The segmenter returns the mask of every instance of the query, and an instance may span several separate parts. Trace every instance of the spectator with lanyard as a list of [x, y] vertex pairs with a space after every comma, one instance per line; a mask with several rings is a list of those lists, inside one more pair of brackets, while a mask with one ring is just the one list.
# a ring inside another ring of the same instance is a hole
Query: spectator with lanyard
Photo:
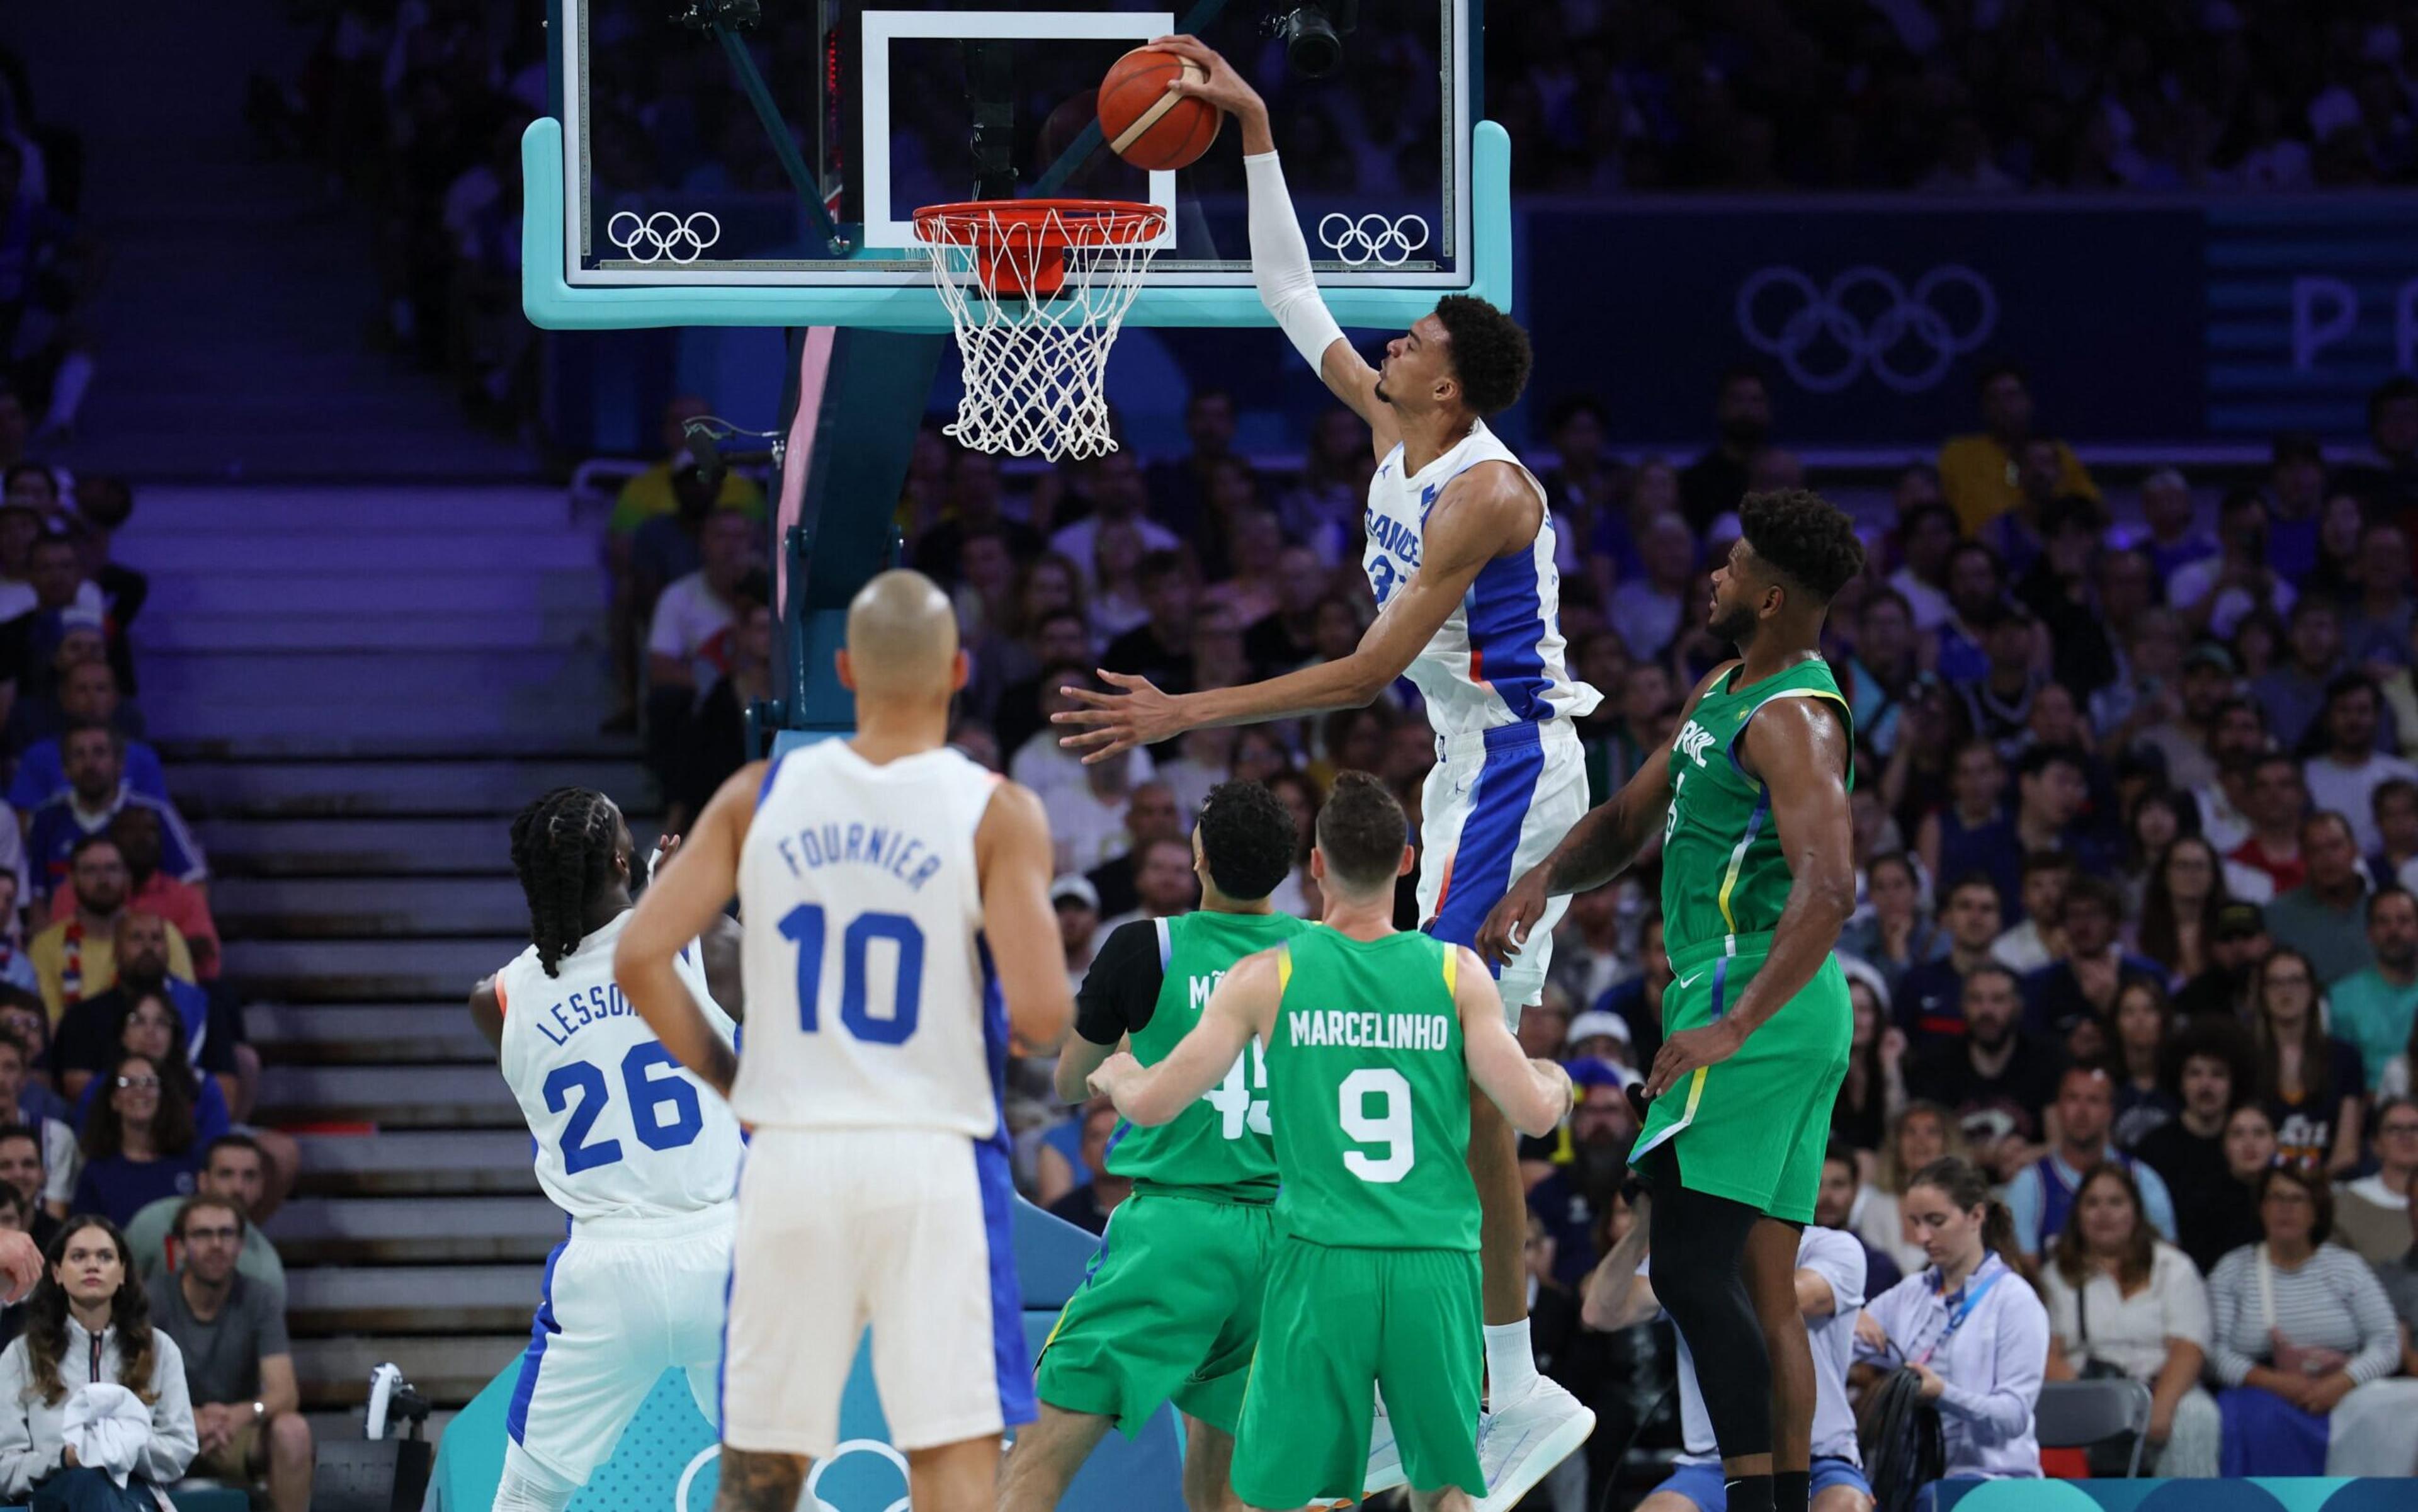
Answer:
[[2038, 1478], [2042, 1474], [2034, 1417], [2051, 1340], [2047, 1315], [2029, 1280], [2007, 1209], [1991, 1197], [1987, 1176], [1971, 1163], [1951, 1157], [1936, 1162], [1917, 1174], [1903, 1199], [1906, 1216], [1921, 1237], [1929, 1267], [1869, 1302], [1856, 1327], [1859, 1359], [1885, 1367], [1904, 1367], [1920, 1377], [1921, 1396], [1939, 1412], [1946, 1452], [1945, 1479]]

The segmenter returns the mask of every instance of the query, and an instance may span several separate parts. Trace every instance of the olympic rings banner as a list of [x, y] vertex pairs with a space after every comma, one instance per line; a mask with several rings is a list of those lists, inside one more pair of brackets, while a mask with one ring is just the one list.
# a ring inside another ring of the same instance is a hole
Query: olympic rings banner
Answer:
[[1532, 199], [1522, 215], [1521, 313], [1540, 339], [1533, 396], [1595, 392], [1609, 401], [1612, 439], [1620, 446], [1700, 449], [1709, 438], [1713, 392], [1725, 367], [1749, 361], [1772, 380], [1778, 438], [1790, 445], [1931, 454], [1945, 435], [1976, 428], [1974, 384], [1983, 364], [2008, 357], [2028, 368], [2044, 427], [2077, 443], [2152, 445], [2266, 437], [2281, 429], [2308, 429], [2346, 442], [2363, 435], [2364, 393], [2391, 372], [2418, 372], [2418, 195], [2200, 200], [2146, 198], [1659, 200], [1567, 206]]

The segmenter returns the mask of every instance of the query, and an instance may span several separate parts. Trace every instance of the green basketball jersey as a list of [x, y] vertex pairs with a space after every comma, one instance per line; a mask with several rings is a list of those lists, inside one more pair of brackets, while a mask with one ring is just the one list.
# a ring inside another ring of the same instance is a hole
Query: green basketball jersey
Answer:
[[1826, 662], [1814, 657], [1755, 683], [1732, 687], [1736, 668], [1702, 698], [1675, 740], [1668, 770], [1673, 791], [1664, 835], [1662, 901], [1665, 952], [1673, 957], [1711, 939], [1769, 933], [1775, 926], [1793, 883], [1772, 818], [1768, 790], [1739, 766], [1739, 743], [1751, 715], [1777, 697], [1820, 697], [1835, 703], [1843, 721], [1852, 717]]
[[1400, 933], [1365, 942], [1319, 927], [1292, 939], [1279, 960], [1281, 1000], [1267, 1053], [1269, 1095], [1281, 1187], [1276, 1213], [1282, 1232], [1314, 1243], [1339, 1246], [1476, 1250], [1479, 1241], [1479, 1207], [1465, 1160], [1469, 1129], [1468, 1072], [1453, 990], [1456, 949], [1419, 933]]
[[[1121, 1125], [1106, 1161], [1110, 1172], [1146, 1184], [1217, 1191], [1246, 1200], [1268, 1201], [1276, 1195], [1277, 1168], [1270, 1132], [1267, 1065], [1263, 1050], [1256, 1039], [1237, 1060], [1221, 1085], [1168, 1123], [1151, 1129]], [[1198, 1022], [1210, 995], [1222, 975], [1243, 957], [1277, 945], [1313, 926], [1287, 913], [1238, 914], [1202, 911], [1157, 921], [1164, 971], [1149, 1022], [1129, 1035], [1130, 1052], [1145, 1066], [1167, 1057]]]

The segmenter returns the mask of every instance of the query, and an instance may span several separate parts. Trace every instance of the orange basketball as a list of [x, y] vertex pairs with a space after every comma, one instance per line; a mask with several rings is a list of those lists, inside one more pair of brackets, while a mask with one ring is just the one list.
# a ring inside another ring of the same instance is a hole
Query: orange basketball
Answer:
[[1110, 147], [1127, 161], [1147, 171], [1168, 171], [1185, 168], [1201, 156], [1216, 139], [1222, 113], [1207, 102], [1171, 92], [1170, 85], [1179, 78], [1206, 79], [1205, 71], [1198, 65], [1166, 50], [1144, 47], [1125, 53], [1109, 69], [1097, 96], [1097, 113], [1102, 131]]

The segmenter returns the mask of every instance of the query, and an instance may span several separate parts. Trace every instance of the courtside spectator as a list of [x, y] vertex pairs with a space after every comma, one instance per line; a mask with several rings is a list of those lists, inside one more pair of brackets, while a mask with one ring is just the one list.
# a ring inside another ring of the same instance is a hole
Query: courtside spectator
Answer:
[[2125, 950], [2119, 936], [2123, 923], [2121, 890], [2104, 876], [2086, 873], [2073, 878], [2064, 888], [2057, 920], [2065, 942], [2062, 955], [2026, 977], [2027, 1026], [2033, 1033], [2064, 1035], [2078, 1020], [2111, 1018], [2118, 989], [2127, 975], [2163, 981], [2165, 972], [2157, 963]]
[[[2034, 433], [2034, 406], [2027, 374], [2015, 364], [2003, 362], [1983, 370], [1976, 384], [1982, 431], [1951, 439], [1941, 449], [1937, 466], [1943, 492], [1967, 534], [1978, 534], [1985, 524], [2017, 508], [2023, 499], [2016, 479], [2016, 463]], [[2081, 496], [2097, 502], [2100, 490], [2068, 446], [2054, 441], [2054, 493]]]
[[1941, 918], [1948, 947], [1945, 955], [1907, 968], [1892, 997], [1892, 1010], [1897, 1025], [1908, 1037], [1910, 1052], [1918, 1056], [1941, 1041], [1960, 1040], [1966, 1032], [1962, 1005], [1965, 981], [1974, 970], [1994, 961], [1993, 946], [2002, 934], [2000, 893], [1987, 874], [1968, 871], [1952, 881], [1946, 893]]
[[189, 1473], [237, 1486], [264, 1487], [276, 1512], [309, 1512], [314, 1455], [313, 1433], [300, 1413], [300, 1396], [285, 1324], [283, 1294], [242, 1274], [237, 1260], [251, 1225], [236, 1201], [208, 1194], [184, 1199], [174, 1223], [182, 1260], [177, 1270], [151, 1275], [145, 1289], [154, 1326], [174, 1339], [181, 1352], [199, 1445]]
[[[115, 843], [104, 834], [78, 838], [70, 851], [69, 890], [74, 900], [74, 912], [38, 933], [27, 948], [39, 980], [42, 998], [54, 1024], [69, 1006], [108, 990], [116, 981], [115, 945], [120, 919], [128, 912], [129, 872]], [[180, 933], [172, 924], [167, 927], [167, 973], [189, 982], [194, 979], [193, 962]]]
[[1108, 917], [1125, 914], [1137, 907], [1136, 877], [1141, 851], [1153, 842], [1168, 841], [1189, 846], [1186, 818], [1171, 787], [1163, 782], [1154, 781], [1133, 787], [1124, 815], [1125, 848], [1084, 874], [1095, 891], [1097, 910]]
[[[2383, 840], [2375, 817], [2375, 792], [2387, 782], [2418, 780], [2418, 767], [2397, 755], [2386, 754], [2391, 742], [2380, 743], [2382, 703], [2377, 683], [2361, 671], [2340, 673], [2327, 687], [2325, 704], [2307, 743], [2314, 748], [2304, 763], [2304, 781], [2313, 807], [2340, 815], [2350, 826], [2360, 854], [2376, 851]], [[2376, 878], [2380, 882], [2395, 879], [2387, 876]]]
[[1966, 977], [1961, 1009], [1967, 1031], [1962, 1040], [1944, 1040], [1924, 1052], [1905, 1074], [1908, 1096], [1937, 1104], [1951, 1110], [1975, 1160], [2004, 1181], [2042, 1154], [2043, 1113], [2056, 1095], [2062, 1060], [2055, 1046], [2021, 1032], [2021, 992], [2014, 973], [2001, 965], [1989, 962]]
[[2299, 748], [2324, 710], [2334, 680], [2344, 671], [2340, 614], [2332, 599], [2313, 594], [2294, 604], [2287, 620], [2285, 659], [2251, 686], [2280, 745], [2288, 751]]
[[[0, 984], [38, 996], [38, 978], [25, 951], [21, 911], [17, 904], [24, 893], [22, 872], [0, 865]], [[5, 837], [8, 826], [0, 820], [0, 839]], [[18, 853], [22, 863], [22, 849]]]
[[[237, 1132], [213, 1138], [205, 1146], [203, 1166], [195, 1184], [196, 1193], [233, 1201], [250, 1221], [263, 1206], [270, 1175], [269, 1165], [257, 1140]], [[172, 1243], [176, 1214], [187, 1199], [168, 1196], [143, 1206], [124, 1228], [136, 1266], [145, 1281], [178, 1265], [179, 1247]], [[247, 1222], [236, 1267], [248, 1277], [283, 1298], [287, 1283], [281, 1256], [255, 1221]]]
[[33, 1067], [24, 1039], [13, 1031], [0, 1027], [0, 1129], [30, 1132], [39, 1138], [36, 1157], [37, 1188], [26, 1196], [43, 1211], [63, 1214], [73, 1189], [81, 1160], [73, 1129], [67, 1122], [34, 1111], [22, 1097]]
[[[178, 1085], [191, 1113], [195, 1140], [203, 1145], [231, 1131], [233, 1073], [222, 1069], [207, 1075], [194, 1065], [188, 1053], [184, 1023], [166, 994], [151, 990], [124, 997], [108, 1032], [108, 1065], [130, 1054], [152, 1060]], [[93, 1107], [106, 1090], [103, 1077], [85, 1077], [72, 1102], [73, 1117], [79, 1128], [90, 1125]]]
[[2304, 870], [2303, 885], [2280, 894], [2261, 909], [2269, 931], [2277, 945], [2302, 952], [2314, 962], [2321, 986], [2328, 987], [2374, 963], [2366, 915], [2367, 882], [2349, 824], [2339, 813], [2312, 813], [2302, 824], [2299, 843]]
[[[68, 1206], [68, 1198], [52, 1199], [48, 1195], [43, 1137], [28, 1126], [0, 1126], [0, 1184], [22, 1204], [28, 1215], [26, 1230], [43, 1249], [58, 1231], [59, 1214]], [[79, 1153], [73, 1159], [61, 1162], [61, 1168], [76, 1168], [81, 1157]]]
[[[69, 1512], [161, 1504], [166, 1487], [183, 1476], [196, 1451], [198, 1439], [176, 1342], [154, 1324], [144, 1290], [134, 1277], [120, 1233], [104, 1218], [87, 1214], [70, 1221], [46, 1250], [45, 1273], [27, 1303], [23, 1332], [0, 1353], [0, 1495]], [[123, 1488], [106, 1469], [67, 1465], [66, 1413], [73, 1396], [69, 1382], [123, 1384], [148, 1410], [149, 1427]]]
[[2116, 1165], [2089, 1168], [2074, 1196], [2073, 1218], [2054, 1243], [2051, 1262], [2042, 1268], [2043, 1291], [2053, 1331], [2046, 1377], [2053, 1381], [2116, 1373], [2149, 1386], [2153, 1394], [2143, 1472], [2169, 1478], [2211, 1478], [2218, 1474], [2220, 1416], [2215, 1400], [2197, 1385], [2211, 1339], [2210, 1309], [2203, 1278], [2185, 1254], [2153, 1233], [2135, 1175]]
[[1113, 1210], [1133, 1192], [1132, 1179], [1110, 1174], [1105, 1165], [1109, 1147], [1120, 1122], [1115, 1110], [1105, 1099], [1095, 1099], [1084, 1107], [1080, 1145], [1083, 1163], [1090, 1178], [1049, 1205], [1050, 1214], [1094, 1234], [1104, 1233]]
[[115, 979], [107, 988], [69, 1006], [54, 1029], [47, 1068], [61, 1095], [71, 1101], [81, 1098], [89, 1081], [109, 1068], [118, 1051], [117, 1037], [127, 1014], [137, 998], [155, 995], [169, 1006], [181, 1022], [176, 1036], [182, 1054], [196, 1066], [222, 1077], [230, 1102], [235, 1096], [236, 1071], [234, 1036], [224, 1022], [232, 1014], [213, 1014], [208, 995], [191, 982], [171, 973], [171, 927], [163, 919], [129, 909], [118, 914], [114, 937]]
[[[158, 810], [133, 804], [120, 810], [106, 832], [117, 846], [129, 874], [128, 909], [135, 913], [165, 919], [182, 936], [193, 961], [196, 981], [215, 981], [221, 968], [218, 932], [204, 888], [171, 876], [161, 869], [166, 831]], [[54, 892], [50, 903], [49, 923], [63, 922], [76, 908], [72, 888]]]
[[2166, 580], [2168, 603], [2180, 613], [2188, 634], [2229, 638], [2242, 621], [2261, 612], [2282, 614], [2290, 611], [2299, 600], [2293, 587], [2277, 577], [2266, 557], [2268, 514], [2264, 497], [2254, 486], [2228, 491], [2217, 514], [2219, 555], [2180, 565]]
[[2114, 1110], [2113, 1082], [2104, 1071], [2095, 1067], [2069, 1066], [2061, 1077], [2054, 1107], [2055, 1142], [2048, 1152], [2020, 1170], [2007, 1185], [2005, 1200], [2012, 1221], [2017, 1243], [2028, 1258], [2037, 1260], [2070, 1223], [2086, 1176], [2104, 1164], [2124, 1172], [2137, 1188], [2137, 1207], [2162, 1237], [2171, 1242], [2178, 1233], [2174, 1202], [2158, 1172], [2117, 1150], [2110, 1139]]
[[199, 1161], [191, 1111], [181, 1077], [146, 1056], [128, 1055], [117, 1063], [105, 1096], [98, 1097], [84, 1130], [82, 1148], [85, 1158], [69, 1208], [74, 1214], [99, 1214], [116, 1225], [161, 1197], [191, 1195]]
[[69, 787], [35, 808], [27, 822], [26, 859], [37, 893], [47, 901], [67, 879], [71, 857], [84, 840], [105, 833], [119, 813], [131, 806], [151, 809], [161, 819], [161, 857], [157, 870], [188, 884], [203, 884], [207, 876], [200, 846], [175, 806], [134, 791], [123, 776], [124, 738], [105, 725], [79, 724], [64, 736], [62, 748]]
[[2366, 939], [2371, 963], [2333, 984], [2328, 991], [2330, 1031], [2358, 1048], [2369, 1088], [2380, 1085], [2387, 1066], [2408, 1043], [2418, 1016], [2418, 899], [2397, 882], [2386, 881], [2366, 896], [2365, 909]]
[[1136, 848], [1134, 879], [1136, 908], [1103, 919], [1100, 927], [1102, 939], [1121, 925], [1137, 920], [1172, 917], [1197, 907], [1198, 888], [1192, 848], [1182, 840], [1165, 839], [1144, 843]]
[[2210, 1277], [2212, 1375], [2227, 1388], [2218, 1398], [2223, 1414], [2222, 1470], [2226, 1475], [2410, 1475], [2418, 1470], [2418, 1443], [2408, 1428], [2418, 1410], [2418, 1381], [2387, 1380], [2400, 1366], [2400, 1334], [2390, 1302], [2372, 1269], [2350, 1251], [2330, 1243], [2333, 1199], [2323, 1178], [2289, 1163], [2266, 1169], [2256, 1187], [2262, 1239], [2226, 1255]]
[[2074, 858], [2061, 849], [2033, 849], [2025, 852], [2021, 863], [2018, 922], [1992, 943], [1993, 959], [2022, 975], [2048, 966], [2062, 954], [2063, 942], [2058, 924], [2066, 886], [2077, 870]]
[[2410, 1201], [2413, 1177], [2418, 1177], [2418, 1104], [2404, 1096], [2381, 1100], [2375, 1109], [2372, 1122], [2375, 1171], [2338, 1186], [2335, 1196], [2335, 1234], [2336, 1240], [2379, 1268], [2402, 1256], [2409, 1247]]
[[1902, 1269], [1889, 1251], [1876, 1247], [1855, 1229], [1857, 1210], [1863, 1194], [1859, 1174], [1859, 1153], [1855, 1148], [1834, 1139], [1826, 1151], [1821, 1183], [1817, 1190], [1814, 1221], [1819, 1226], [1851, 1233], [1865, 1255], [1868, 1285], [1885, 1291], [1903, 1278]]
[[2192, 1030], [2178, 1046], [2177, 1092], [2181, 1109], [2174, 1118], [2144, 1137], [2135, 1153], [2139, 1161], [2158, 1172], [2176, 1202], [2176, 1243], [2204, 1269], [2240, 1240], [2240, 1220], [2247, 1216], [2228, 1158], [2227, 1131], [2229, 1116], [2250, 1094], [2252, 1079], [2245, 1075], [2242, 1037], [2229, 1027]]
[[2361, 1156], [2364, 1077], [2357, 1050], [2327, 1032], [2319, 1009], [2319, 987], [2312, 964], [2306, 955], [2280, 945], [2260, 965], [2253, 993], [2252, 1025], [2260, 1080], [2257, 1093], [2273, 1125], [2282, 1160], [2341, 1174], [2352, 1168]]

